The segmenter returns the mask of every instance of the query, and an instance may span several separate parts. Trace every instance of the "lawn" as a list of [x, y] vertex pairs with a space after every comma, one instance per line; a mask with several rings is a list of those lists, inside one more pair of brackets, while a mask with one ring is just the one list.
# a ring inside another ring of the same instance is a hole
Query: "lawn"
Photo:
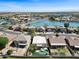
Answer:
[[79, 59], [79, 58], [0, 58], [1, 59]]
[[50, 50], [53, 56], [54, 55], [71, 55], [67, 48], [68, 47], [63, 47], [65, 48], [61, 48], [51, 49]]

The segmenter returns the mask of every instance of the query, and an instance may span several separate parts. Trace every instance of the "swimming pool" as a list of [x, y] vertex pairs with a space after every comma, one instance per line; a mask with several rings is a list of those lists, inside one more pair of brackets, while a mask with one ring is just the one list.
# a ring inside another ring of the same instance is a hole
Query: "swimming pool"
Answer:
[[[43, 20], [39, 20], [37, 21], [31, 22], [29, 26], [39, 27], [42, 26], [64, 26], [64, 23], [66, 22], [62, 21], [51, 21], [44, 19]], [[69, 22], [69, 26], [72, 27], [78, 27], [79, 26], [79, 22]]]

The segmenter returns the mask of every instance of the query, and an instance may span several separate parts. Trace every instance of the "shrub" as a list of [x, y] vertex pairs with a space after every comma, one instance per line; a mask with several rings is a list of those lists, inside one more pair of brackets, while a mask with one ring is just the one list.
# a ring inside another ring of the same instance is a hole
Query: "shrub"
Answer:
[[58, 37], [60, 35], [56, 33], [56, 37]]
[[54, 17], [50, 17], [49, 20], [51, 21], [55, 21], [55, 18]]
[[0, 47], [1, 49], [5, 47], [5, 46], [8, 42], [8, 38], [6, 37], [0, 37]]
[[31, 44], [28, 50], [33, 53], [34, 53], [37, 48], [36, 45], [32, 44], [34, 45]]
[[29, 32], [30, 29], [28, 28], [23, 28], [22, 30], [25, 32]]
[[37, 35], [35, 34], [36, 30], [34, 29], [29, 29], [28, 34], [32, 35], [33, 36]]
[[13, 51], [12, 50], [8, 50], [7, 53], [7, 55], [11, 55], [11, 54]]
[[12, 30], [13, 30], [12, 26], [11, 26], [7, 29]]
[[79, 33], [79, 25], [76, 30], [77, 32], [78, 35]]

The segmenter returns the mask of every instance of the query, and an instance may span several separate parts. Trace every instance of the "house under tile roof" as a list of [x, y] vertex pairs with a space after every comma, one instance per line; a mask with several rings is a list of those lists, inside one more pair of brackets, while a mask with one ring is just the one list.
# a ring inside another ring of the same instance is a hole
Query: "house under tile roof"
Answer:
[[27, 39], [31, 39], [31, 36], [29, 35], [19, 34], [15, 40], [16, 41], [27, 41]]
[[55, 37], [57, 36], [51, 36], [53, 37], [49, 37], [49, 41], [51, 46], [65, 46], [66, 44], [65, 40], [65, 36], [61, 36]]
[[67, 40], [70, 46], [77, 48], [79, 48], [79, 38], [77, 37], [69, 37], [71, 38], [67, 38]]

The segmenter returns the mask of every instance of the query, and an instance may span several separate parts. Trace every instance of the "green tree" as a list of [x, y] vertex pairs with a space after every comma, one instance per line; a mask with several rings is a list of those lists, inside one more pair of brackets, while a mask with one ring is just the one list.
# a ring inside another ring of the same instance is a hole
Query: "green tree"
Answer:
[[0, 18], [1, 19], [3, 19], [1, 15]]
[[59, 35], [57, 32], [55, 36], [58, 37]]
[[66, 27], [66, 31], [68, 34], [68, 30], [69, 24], [70, 23], [66, 22], [64, 24], [65, 29]]
[[5, 47], [8, 42], [8, 38], [6, 37], [0, 37], [0, 47], [1, 49]]
[[54, 17], [50, 17], [49, 20], [51, 21], [55, 21], [55, 18]]
[[32, 35], [33, 36], [37, 35], [35, 34], [36, 30], [34, 29], [29, 29], [28, 34]]
[[79, 33], [79, 25], [76, 30], [77, 32], [78, 35]]
[[68, 28], [69, 27], [69, 23], [67, 22], [65, 22], [64, 25], [65, 28]]
[[8, 28], [9, 30], [13, 30], [12, 26], [9, 26]]
[[34, 53], [37, 48], [35, 44], [31, 44], [28, 50], [33, 53]]

